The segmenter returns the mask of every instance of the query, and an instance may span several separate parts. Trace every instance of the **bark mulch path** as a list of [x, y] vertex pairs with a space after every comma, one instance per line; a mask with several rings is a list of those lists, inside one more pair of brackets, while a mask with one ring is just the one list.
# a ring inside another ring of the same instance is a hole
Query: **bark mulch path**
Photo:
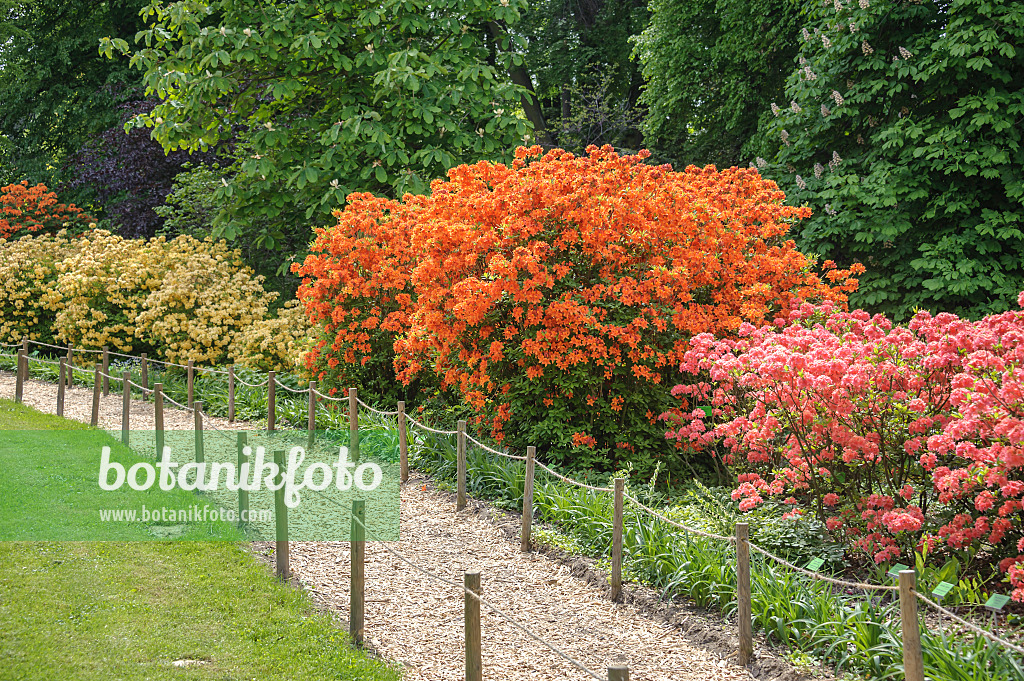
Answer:
[[[604, 677], [608, 665], [628, 663], [632, 680], [726, 681], [752, 678], [748, 672], [707, 649], [687, 643], [677, 627], [657, 619], [637, 605], [610, 603], [604, 588], [575, 576], [565, 563], [538, 553], [520, 553], [519, 544], [474, 505], [457, 513], [451, 494], [436, 490], [425, 479], [414, 474], [401, 491], [401, 541], [385, 543], [366, 542], [366, 640], [381, 656], [406, 666], [406, 679], [458, 681], [463, 678], [463, 595], [460, 588], [443, 585], [406, 564], [392, 552], [449, 581], [461, 584], [465, 570], [481, 571], [483, 597], [530, 630]], [[548, 679], [586, 679], [591, 678], [483, 606], [483, 660], [486, 678], [513, 681]], [[346, 620], [348, 612], [349, 556], [346, 542], [294, 542], [291, 547], [291, 565], [296, 577], [316, 600]], [[32, 380], [25, 385], [24, 403], [46, 413], [55, 413], [56, 385]], [[65, 394], [65, 417], [88, 422], [91, 411], [92, 390], [75, 388]], [[101, 400], [100, 427], [120, 429], [121, 397], [113, 394]], [[153, 404], [136, 400], [132, 403], [131, 428], [153, 428]], [[183, 410], [165, 409], [165, 428], [192, 428], [193, 416]], [[14, 378], [11, 372], [0, 372], [0, 397], [14, 398]], [[212, 418], [219, 429], [242, 428], [250, 425]]]

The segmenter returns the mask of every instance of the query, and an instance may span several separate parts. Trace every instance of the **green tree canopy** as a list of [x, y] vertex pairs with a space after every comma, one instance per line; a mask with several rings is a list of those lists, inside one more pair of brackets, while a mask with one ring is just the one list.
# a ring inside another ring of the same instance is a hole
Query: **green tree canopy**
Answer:
[[23, 179], [55, 186], [59, 181], [64, 160], [83, 146], [94, 135], [118, 123], [117, 105], [139, 84], [139, 77], [131, 73], [126, 64], [103, 59], [96, 51], [96, 45], [102, 36], [131, 37], [143, 26], [138, 13], [147, 0], [106, 0], [95, 2], [75, 0], [4, 0], [0, 4], [0, 119], [0, 181], [9, 182]]
[[207, 149], [234, 138], [237, 162], [223, 180], [219, 196], [227, 201], [217, 221], [219, 233], [231, 238], [247, 224], [270, 225], [262, 236], [272, 247], [278, 226], [326, 220], [351, 191], [367, 191], [395, 195], [420, 192], [454, 165], [483, 158], [505, 158], [530, 130], [530, 124], [516, 113], [524, 89], [510, 81], [508, 68], [522, 63], [510, 36], [493, 28], [515, 24], [524, 0], [441, 0], [387, 0], [379, 4], [344, 0], [182, 0], [165, 4], [156, 1], [144, 11], [149, 26], [139, 35], [137, 52], [122, 40], [105, 40], [101, 47], [109, 56], [115, 50], [131, 54], [131, 64], [144, 72], [145, 87], [162, 101], [152, 112], [135, 118], [134, 125], [152, 127], [154, 137], [168, 149]]
[[651, 20], [645, 30], [634, 38], [635, 55], [642, 63], [645, 82], [641, 103], [648, 108], [644, 126], [645, 144], [654, 151], [681, 164], [732, 166], [756, 152], [749, 144], [769, 103], [780, 96], [798, 51], [798, 16], [809, 3], [796, 0], [650, 0]]
[[796, 70], [788, 79], [785, 98], [777, 103], [764, 132], [778, 151], [773, 165], [759, 160], [765, 174], [777, 179], [793, 202], [810, 204], [816, 215], [803, 223], [797, 240], [803, 249], [837, 261], [841, 266], [860, 260], [868, 269], [850, 303], [904, 318], [916, 307], [976, 316], [1015, 307], [1018, 292], [1024, 289], [1024, 4], [1013, 0], [892, 1], [888, 0], [837, 1], [813, 8]]

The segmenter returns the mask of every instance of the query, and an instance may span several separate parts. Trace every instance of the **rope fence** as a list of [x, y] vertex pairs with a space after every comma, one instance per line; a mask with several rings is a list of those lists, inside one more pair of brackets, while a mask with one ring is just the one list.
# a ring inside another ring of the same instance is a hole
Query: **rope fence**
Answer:
[[533, 632], [512, 617], [465, 586], [444, 578], [410, 560], [387, 545], [387, 542], [382, 541], [353, 513], [353, 522], [358, 523], [366, 533], [377, 540], [379, 546], [397, 559], [421, 573], [439, 583], [462, 591], [465, 596], [474, 600], [496, 614], [509, 624], [521, 631], [535, 641], [541, 644], [582, 672], [599, 681], [606, 681], [606, 678], [593, 671], [581, 662], [570, 656], [553, 644]]
[[[561, 474], [535, 459], [534, 448], [530, 447], [526, 457], [497, 450], [466, 433], [465, 421], [460, 421], [458, 430], [444, 430], [431, 427], [407, 414], [401, 401], [397, 411], [379, 410], [358, 399], [354, 388], [344, 397], [334, 397], [318, 391], [313, 381], [305, 390], [292, 388], [281, 381], [271, 372], [263, 383], [248, 383], [236, 377], [233, 372], [211, 369], [211, 373], [229, 375], [229, 386], [236, 382], [247, 387], [268, 389], [268, 430], [274, 430], [274, 387], [278, 386], [293, 394], [308, 394], [310, 399], [309, 417], [310, 429], [314, 428], [315, 397], [334, 402], [349, 401], [353, 449], [358, 452], [357, 405], [379, 415], [398, 416], [403, 483], [407, 480], [407, 430], [410, 425], [431, 433], [458, 438], [458, 468], [459, 510], [465, 506], [467, 466], [465, 459], [466, 443], [471, 442], [485, 451], [504, 458], [527, 462], [527, 481], [523, 504], [523, 551], [530, 550], [528, 515], [532, 518], [534, 468], [538, 467], [553, 477], [567, 484], [599, 493], [609, 492], [614, 498], [612, 581], [612, 597], [615, 601], [621, 593], [623, 502], [628, 501], [640, 510], [687, 533], [737, 546], [738, 596], [740, 616], [740, 663], [746, 665], [752, 652], [749, 628], [750, 586], [749, 551], [753, 552], [811, 579], [851, 589], [899, 593], [901, 610], [912, 612], [907, 600], [913, 602], [912, 617], [903, 617], [904, 645], [913, 657], [922, 655], [917, 634], [907, 631], [910, 619], [917, 623], [916, 603], [920, 601], [969, 631], [1009, 650], [1024, 654], [1024, 648], [971, 623], [915, 590], [914, 570], [905, 570], [899, 573], [899, 586], [874, 584], [831, 577], [796, 565], [749, 541], [746, 523], [738, 523], [734, 537], [717, 534], [685, 525], [644, 504], [632, 495], [624, 493], [623, 479], [616, 479], [610, 488], [590, 485]], [[20, 351], [16, 354], [0, 353], [0, 357], [18, 358], [18, 389], [16, 393], [19, 402], [30, 361], [69, 369], [68, 386], [73, 372], [93, 377], [93, 426], [97, 417], [101, 377], [105, 386], [108, 380], [120, 381], [141, 390], [143, 394], [158, 392], [160, 398], [184, 411], [196, 414], [197, 428], [207, 423], [224, 438], [234, 440], [227, 432], [217, 427], [209, 416], [148, 386], [138, 384], [124, 376], [113, 375], [95, 365], [91, 371], [68, 362], [32, 357]], [[483, 599], [470, 588], [444, 579], [415, 564], [382, 543], [395, 557], [441, 583], [462, 589], [469, 599], [474, 599], [593, 678], [604, 679], [541, 638]], [[31, 341], [41, 346], [67, 352], [69, 347]], [[912, 665], [908, 666], [907, 681], [920, 681]], [[69, 349], [76, 352], [103, 353], [105, 370], [107, 351]], [[166, 366], [193, 367], [156, 360], [148, 360]], [[24, 348], [27, 344], [0, 344], [3, 348]], [[109, 353], [133, 359], [141, 359], [121, 353]], [[127, 419], [127, 397], [124, 418]]]
[[361, 406], [369, 411], [378, 415], [387, 416], [396, 416], [400, 413], [398, 410], [394, 411], [383, 411], [369, 405], [357, 398], [357, 403]]

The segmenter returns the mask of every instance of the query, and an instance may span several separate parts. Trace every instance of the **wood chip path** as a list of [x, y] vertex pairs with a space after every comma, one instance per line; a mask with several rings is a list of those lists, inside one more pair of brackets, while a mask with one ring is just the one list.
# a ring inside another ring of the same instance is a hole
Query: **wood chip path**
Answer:
[[[388, 549], [451, 582], [462, 583], [464, 570], [482, 572], [482, 597], [532, 631], [604, 677], [608, 665], [628, 664], [632, 680], [726, 681], [752, 678], [745, 670], [685, 641], [674, 627], [658, 622], [633, 606], [608, 602], [605, 591], [571, 575], [567, 566], [538, 553], [525, 554], [490, 520], [470, 507], [458, 513], [449, 494], [435, 490], [426, 479], [413, 474], [401, 493], [401, 541], [366, 544], [366, 640], [382, 656], [405, 666], [407, 680], [460, 681], [463, 677], [463, 595], [460, 589], [442, 585], [398, 559]], [[512, 681], [591, 678], [483, 607], [483, 660], [486, 678]], [[343, 619], [348, 619], [348, 544], [344, 542], [294, 542], [291, 548], [291, 566], [298, 580], [321, 602]], [[32, 380], [25, 385], [24, 403], [46, 413], [55, 413], [56, 385]], [[65, 396], [65, 417], [89, 422], [92, 389], [72, 388]], [[120, 394], [101, 399], [100, 426], [119, 430], [122, 404]], [[132, 403], [131, 425], [134, 430], [153, 428], [153, 404], [137, 400]], [[182, 410], [165, 409], [165, 428], [187, 429], [193, 426], [193, 415]], [[0, 397], [13, 399], [15, 382], [12, 372], [0, 372]], [[222, 429], [250, 426], [210, 417]]]

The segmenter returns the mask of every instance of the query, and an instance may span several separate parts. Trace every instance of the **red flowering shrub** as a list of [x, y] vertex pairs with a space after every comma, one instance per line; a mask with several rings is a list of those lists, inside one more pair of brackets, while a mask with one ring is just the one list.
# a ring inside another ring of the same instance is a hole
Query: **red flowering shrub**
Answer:
[[[1009, 312], [972, 322], [947, 314], [918, 313], [907, 326], [896, 326], [885, 317], [805, 305], [772, 328], [742, 327], [739, 339], [716, 340], [707, 333], [694, 338], [680, 368], [700, 380], [673, 388], [687, 407], [668, 437], [698, 446], [722, 443], [725, 459], [739, 475], [734, 497], [746, 511], [770, 496], [787, 498], [798, 514], [809, 508], [853, 549], [870, 555], [880, 564], [920, 548], [923, 541], [974, 557], [986, 556], [1010, 574], [1018, 601], [1024, 596], [1024, 466], [1024, 311]], [[710, 415], [695, 406], [710, 405]]]
[[85, 229], [93, 219], [73, 204], [67, 205], [58, 202], [56, 194], [41, 183], [30, 188], [27, 181], [0, 187], [0, 239], [9, 239], [13, 236], [23, 236], [36, 232], [46, 232], [55, 233], [62, 229]]
[[430, 197], [407, 197], [401, 202], [357, 196], [333, 229], [320, 231], [311, 256], [296, 270], [306, 277], [298, 295], [326, 334], [310, 361], [326, 377], [332, 369], [367, 365], [382, 356], [388, 337], [393, 338], [399, 379], [408, 382], [425, 373], [437, 376], [443, 388], [456, 391], [475, 412], [477, 424], [516, 449], [536, 444], [547, 458], [606, 469], [627, 458], [643, 470], [666, 448], [655, 417], [670, 404], [667, 385], [692, 333], [734, 333], [743, 320], [757, 324], [789, 311], [792, 298], [843, 300], [855, 284], [847, 272], [830, 272], [831, 287], [810, 271], [811, 263], [784, 238], [791, 221], [807, 214], [805, 209], [785, 206], [776, 185], [748, 169], [689, 168], [683, 173], [641, 163], [646, 156], [619, 156], [607, 147], [578, 158], [557, 149], [542, 156], [539, 148], [519, 149], [511, 167], [486, 162], [451, 169], [448, 181], [434, 181]]

